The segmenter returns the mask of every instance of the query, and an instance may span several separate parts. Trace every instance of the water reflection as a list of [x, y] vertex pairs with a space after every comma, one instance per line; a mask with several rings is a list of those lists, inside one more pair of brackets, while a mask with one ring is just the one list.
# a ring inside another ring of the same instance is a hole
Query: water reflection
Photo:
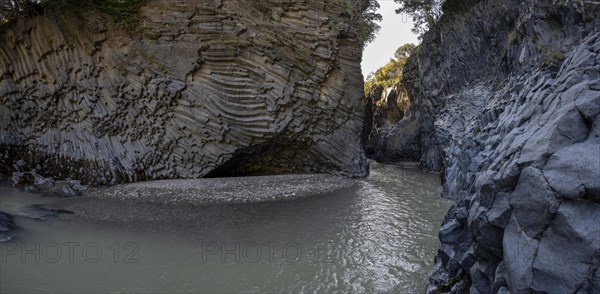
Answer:
[[[406, 169], [374, 163], [370, 177], [354, 188], [323, 196], [286, 202], [212, 207], [198, 212], [208, 215], [203, 224], [168, 232], [100, 225], [81, 225], [59, 220], [41, 222], [20, 217], [17, 221], [22, 228], [14, 242], [3, 244], [0, 277], [0, 292], [61, 292], [65, 293], [120, 292], [169, 292], [173, 293], [204, 292], [218, 293], [307, 292], [422, 292], [437, 248], [437, 230], [450, 203], [440, 198], [439, 176], [414, 169]], [[30, 204], [53, 200], [4, 188], [0, 193], [0, 209], [14, 213]], [[35, 262], [31, 253], [23, 262], [18, 247], [15, 253], [7, 254], [7, 246], [23, 244], [30, 245], [40, 243], [40, 262]], [[54, 242], [63, 248], [63, 256], [54, 263], [44, 259], [44, 246]], [[65, 256], [65, 242], [78, 242], [73, 261]], [[103, 255], [92, 263], [93, 246], [84, 254], [83, 246], [95, 242]]]

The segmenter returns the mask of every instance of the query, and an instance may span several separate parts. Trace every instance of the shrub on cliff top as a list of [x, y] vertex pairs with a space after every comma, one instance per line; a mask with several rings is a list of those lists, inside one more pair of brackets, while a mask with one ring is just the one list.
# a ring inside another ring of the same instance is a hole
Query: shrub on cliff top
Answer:
[[141, 6], [145, 0], [0, 0], [0, 26], [6, 26], [19, 17], [24, 16], [30, 16], [42, 14], [58, 15], [68, 10], [74, 11], [86, 8], [95, 8], [113, 17], [116, 24], [120, 26], [128, 32], [132, 32], [137, 29], [139, 22], [137, 14]]
[[391, 87], [399, 82], [402, 78], [402, 72], [409, 56], [412, 54], [416, 47], [415, 45], [409, 43], [401, 46], [396, 50], [394, 59], [392, 59], [386, 64], [368, 76], [364, 84], [365, 93], [370, 92], [376, 85], [385, 88]]
[[40, 1], [32, 0], [0, 0], [0, 25], [6, 25], [21, 15], [32, 15], [41, 13], [41, 8], [39, 5]]

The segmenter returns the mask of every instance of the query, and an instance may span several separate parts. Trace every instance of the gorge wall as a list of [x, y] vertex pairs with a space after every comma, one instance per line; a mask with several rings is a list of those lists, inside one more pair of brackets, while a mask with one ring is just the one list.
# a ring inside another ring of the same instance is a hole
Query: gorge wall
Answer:
[[369, 126], [364, 129], [370, 129], [369, 133], [363, 133], [363, 139], [365, 143], [365, 151], [367, 156], [379, 162], [387, 163], [401, 161], [419, 161], [421, 156], [421, 148], [418, 141], [419, 135], [418, 129], [413, 128], [419, 126], [411, 120], [410, 115], [414, 112], [409, 112], [410, 100], [404, 84], [401, 82], [385, 90], [382, 86], [376, 86], [366, 94], [367, 104], [367, 112], [365, 123]]
[[428, 293], [596, 293], [600, 292], [600, 4], [593, 1], [448, 0], [444, 5], [444, 14], [436, 26], [424, 36], [422, 44], [411, 57], [404, 71], [404, 85], [410, 97], [410, 105], [400, 122], [391, 126], [387, 136], [400, 160], [411, 158], [403, 155], [418, 149], [422, 167], [442, 171], [444, 195], [457, 201], [448, 213], [439, 234], [441, 244], [430, 280]]
[[93, 9], [65, 11], [58, 14], [23, 18], [10, 28], [0, 33], [0, 149], [4, 176], [16, 169], [15, 160], [43, 174], [64, 178], [70, 177], [97, 184], [128, 182], [151, 179], [298, 172], [323, 172], [359, 176], [367, 175], [367, 163], [360, 140], [364, 115], [364, 104], [360, 64], [362, 49], [357, 33], [359, 16], [369, 2], [365, 0], [341, 1], [312, 0], [294, 1], [269, 0], [261, 1], [219, 0], [187, 1], [151, 0], [146, 2], [132, 21], [137, 21], [134, 32], [125, 30], [108, 15]]

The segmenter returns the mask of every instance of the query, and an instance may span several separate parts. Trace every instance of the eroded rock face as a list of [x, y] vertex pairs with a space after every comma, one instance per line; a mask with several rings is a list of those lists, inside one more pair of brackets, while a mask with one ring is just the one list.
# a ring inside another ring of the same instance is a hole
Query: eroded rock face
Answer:
[[152, 0], [140, 9], [140, 32], [128, 34], [112, 22], [110, 17], [94, 10], [54, 17], [37, 17], [19, 21], [16, 26], [0, 35], [0, 142], [5, 164], [12, 167], [11, 160], [22, 159], [43, 174], [81, 179], [88, 183], [116, 183], [150, 179], [295, 172], [324, 172], [358, 176], [366, 176], [367, 166], [360, 140], [364, 110], [360, 64], [362, 49], [356, 34], [357, 15], [364, 7], [365, 1], [296, 1], [174, 1]]
[[367, 105], [371, 107], [371, 111], [366, 115], [371, 119], [368, 128], [372, 131], [364, 137], [365, 144], [365, 150], [368, 157], [384, 163], [392, 163], [402, 161], [419, 161], [421, 152], [418, 131], [410, 126], [413, 121], [412, 113], [407, 113], [410, 106], [410, 101], [403, 84], [400, 83], [384, 90], [381, 86], [376, 86], [371, 92], [366, 94], [367, 101]]
[[[404, 73], [412, 104], [405, 115], [418, 125], [415, 132], [401, 126], [411, 121], [405, 118], [398, 124], [397, 132], [407, 132], [420, 137], [421, 165], [444, 172], [444, 196], [457, 200], [448, 213], [440, 234], [441, 245], [427, 292], [482, 293], [575, 293], [594, 293], [599, 291], [600, 215], [599, 187], [600, 177], [600, 5], [593, 1], [541, 1], [489, 0], [458, 1], [447, 0], [444, 15], [434, 30], [426, 35], [421, 46], [411, 58]], [[415, 146], [414, 142], [404, 139], [397, 148]]]

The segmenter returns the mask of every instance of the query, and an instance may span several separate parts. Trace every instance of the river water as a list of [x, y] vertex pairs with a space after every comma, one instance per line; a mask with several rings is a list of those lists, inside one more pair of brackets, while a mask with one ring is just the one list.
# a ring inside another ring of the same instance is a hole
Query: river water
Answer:
[[[437, 232], [450, 203], [440, 197], [439, 175], [411, 169], [373, 163], [370, 176], [354, 188], [326, 195], [291, 201], [222, 206], [214, 219], [202, 229], [158, 232], [98, 224], [84, 224], [68, 220], [74, 216], [67, 215], [42, 221], [21, 217], [15, 219], [20, 228], [13, 241], [0, 244], [0, 293], [22, 292], [33, 293], [192, 293], [204, 292], [215, 293], [313, 292], [372, 293], [382, 292], [405, 293], [423, 292], [438, 244]], [[10, 188], [0, 188], [0, 209], [17, 215], [26, 210], [28, 205], [56, 201]]]

